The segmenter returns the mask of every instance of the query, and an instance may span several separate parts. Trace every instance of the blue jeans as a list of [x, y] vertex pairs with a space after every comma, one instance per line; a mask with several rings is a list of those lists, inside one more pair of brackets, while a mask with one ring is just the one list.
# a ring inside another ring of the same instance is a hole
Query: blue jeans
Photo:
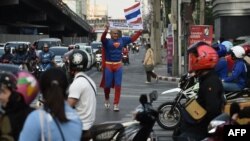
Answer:
[[239, 84], [227, 82], [222, 82], [223, 86], [225, 91], [230, 92], [239, 91], [243, 90], [237, 85]]
[[44, 71], [45, 71], [52, 67], [51, 63], [46, 63], [48, 64], [45, 63], [41, 63], [40, 65], [41, 69], [42, 67]]

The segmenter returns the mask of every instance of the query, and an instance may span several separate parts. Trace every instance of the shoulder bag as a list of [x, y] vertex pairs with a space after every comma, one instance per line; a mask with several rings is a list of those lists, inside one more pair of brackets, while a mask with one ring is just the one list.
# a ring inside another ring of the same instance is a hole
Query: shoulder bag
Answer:
[[185, 105], [185, 109], [190, 116], [194, 119], [196, 120], [200, 120], [206, 115], [207, 111], [199, 104], [195, 98], [191, 98], [193, 99], [188, 100], [186, 104]]

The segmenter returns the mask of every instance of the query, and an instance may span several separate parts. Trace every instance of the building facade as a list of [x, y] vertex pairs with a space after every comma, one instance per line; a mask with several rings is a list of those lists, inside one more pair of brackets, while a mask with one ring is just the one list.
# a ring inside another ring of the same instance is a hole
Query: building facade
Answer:
[[244, 36], [249, 36], [250, 34], [250, 27], [249, 29], [250, 21], [250, 0], [214, 0], [213, 3], [213, 15], [215, 18], [214, 28], [215, 34], [215, 38], [216, 40], [222, 37], [226, 39], [236, 39], [237, 37]]

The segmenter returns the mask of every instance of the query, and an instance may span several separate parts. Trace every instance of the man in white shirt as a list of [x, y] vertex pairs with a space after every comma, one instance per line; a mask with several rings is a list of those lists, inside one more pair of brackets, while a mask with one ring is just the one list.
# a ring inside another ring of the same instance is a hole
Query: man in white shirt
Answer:
[[68, 102], [73, 108], [74, 106], [76, 110], [79, 115], [82, 122], [82, 129], [83, 131], [81, 140], [88, 141], [90, 138], [89, 130], [92, 125], [94, 124], [96, 111], [96, 86], [93, 80], [89, 77], [83, 72], [86, 69], [88, 61], [87, 56], [83, 51], [79, 50], [73, 50], [73, 51], [69, 56], [69, 64], [70, 74], [74, 76], [74, 79], [72, 83], [69, 88]]

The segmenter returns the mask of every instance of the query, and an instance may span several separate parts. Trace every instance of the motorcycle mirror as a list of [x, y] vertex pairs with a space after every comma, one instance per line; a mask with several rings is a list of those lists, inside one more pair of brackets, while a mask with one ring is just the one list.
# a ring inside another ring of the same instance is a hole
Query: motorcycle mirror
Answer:
[[142, 93], [139, 99], [140, 103], [143, 105], [147, 103], [148, 102], [147, 97], [147, 95], [143, 94]]
[[149, 94], [150, 102], [157, 100], [158, 96], [158, 92], [155, 90], [153, 91]]

